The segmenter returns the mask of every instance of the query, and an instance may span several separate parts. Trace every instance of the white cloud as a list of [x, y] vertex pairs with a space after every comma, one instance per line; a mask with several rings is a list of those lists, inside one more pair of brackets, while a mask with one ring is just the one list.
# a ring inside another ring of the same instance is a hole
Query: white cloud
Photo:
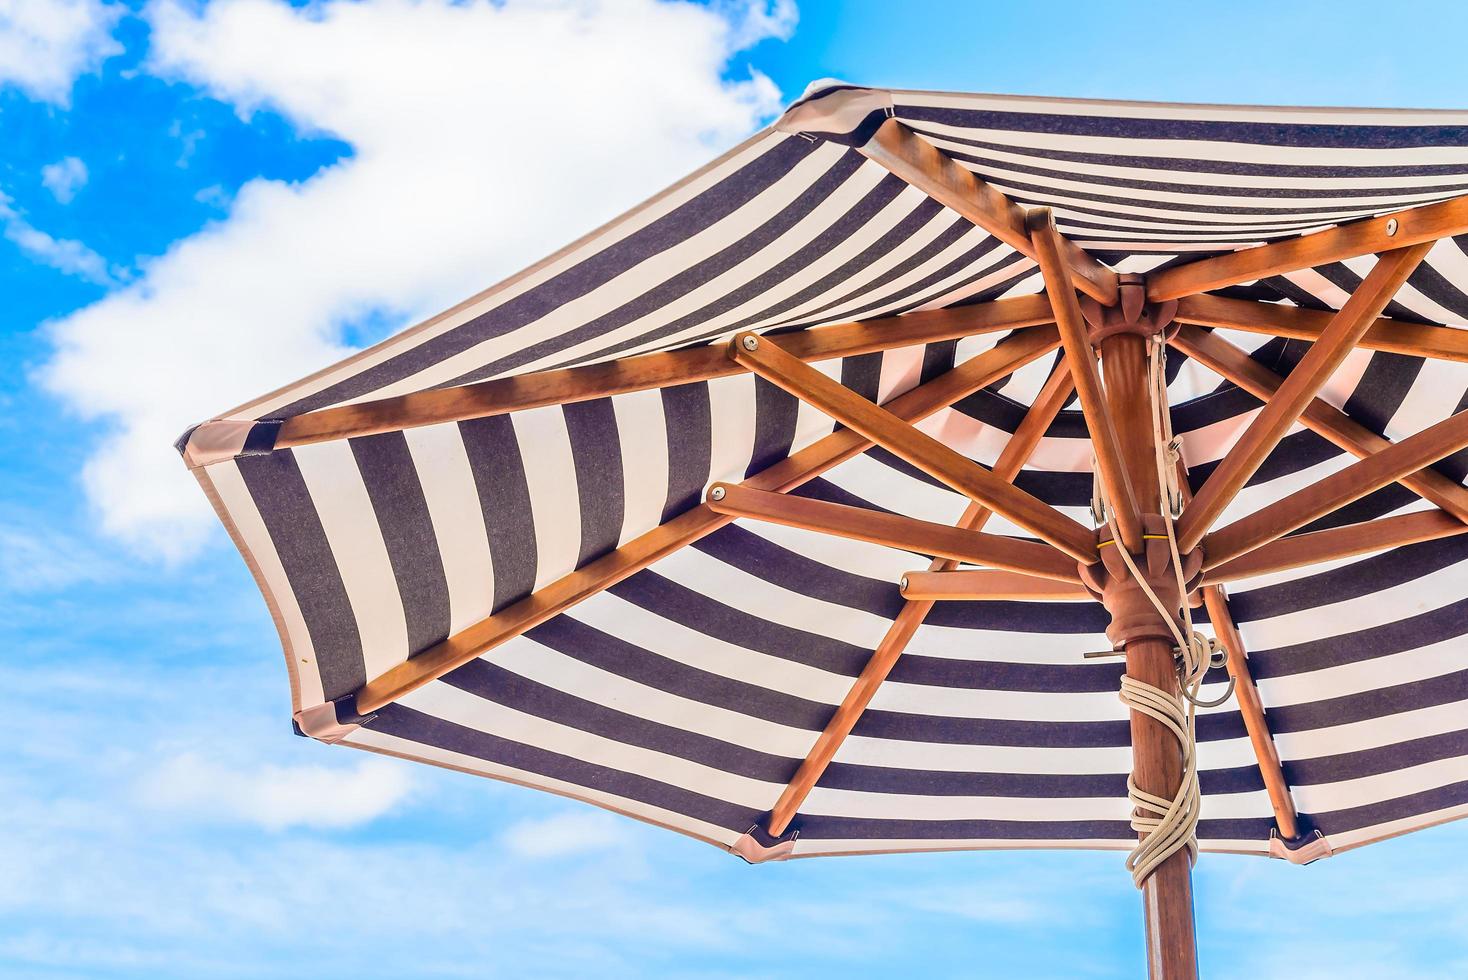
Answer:
[[69, 203], [74, 199], [76, 192], [86, 184], [89, 177], [88, 169], [83, 161], [76, 157], [70, 156], [41, 168], [42, 183], [61, 204]]
[[602, 811], [587, 809], [555, 814], [543, 818], [521, 821], [507, 828], [503, 835], [503, 843], [511, 852], [525, 858], [556, 858], [626, 847], [632, 840], [627, 819]]
[[539, 258], [702, 164], [777, 111], [777, 91], [762, 75], [731, 82], [722, 77], [737, 46], [791, 26], [787, 6], [703, 6], [636, 0], [510, 0], [506, 3], [391, 0], [322, 3], [296, 10], [273, 0], [222, 0], [203, 8], [162, 0], [147, 10], [153, 27], [151, 71], [203, 87], [247, 116], [261, 106], [273, 106], [305, 132], [333, 134], [353, 145], [355, 155], [298, 185], [256, 179], [242, 187], [224, 220], [180, 242], [146, 266], [137, 282], [55, 325], [56, 355], [44, 371], [45, 382], [75, 409], [112, 427], [86, 466], [85, 483], [107, 529], [151, 554], [190, 555], [205, 539], [214, 520], [168, 445], [187, 425], [304, 375], [346, 354], [341, 328], [355, 319], [381, 314], [400, 325], [448, 306]]
[[74, 275], [98, 284], [111, 284], [115, 279], [105, 259], [82, 243], [71, 239], [58, 239], [30, 224], [22, 214], [14, 208], [12, 200], [0, 191], [0, 232], [32, 259], [69, 275]]
[[86, 538], [48, 526], [37, 516], [0, 512], [0, 595], [33, 594], [60, 590], [82, 583], [95, 583], [115, 577], [120, 571], [116, 562]]
[[110, 34], [122, 10], [120, 6], [96, 0], [0, 0], [0, 84], [14, 84], [36, 99], [63, 105], [67, 104], [75, 79], [82, 73], [96, 69], [105, 58], [122, 50]]
[[257, 825], [274, 831], [296, 826], [341, 828], [355, 826], [383, 816], [404, 801], [412, 789], [408, 764], [377, 758], [360, 759], [354, 766], [294, 765], [233, 766], [189, 752], [167, 758], [140, 782], [140, 794], [149, 806], [181, 811], [206, 818]]

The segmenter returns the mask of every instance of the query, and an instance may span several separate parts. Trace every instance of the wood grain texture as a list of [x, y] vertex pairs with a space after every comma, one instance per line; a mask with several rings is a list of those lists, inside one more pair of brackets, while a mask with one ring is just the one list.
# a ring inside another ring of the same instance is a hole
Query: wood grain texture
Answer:
[[909, 600], [965, 600], [984, 601], [1005, 600], [1028, 601], [1096, 601], [1081, 584], [1014, 572], [985, 569], [959, 569], [948, 571], [915, 571], [907, 573], [903, 578], [902, 595]]
[[1251, 673], [1242, 639], [1228, 605], [1225, 591], [1219, 586], [1206, 586], [1200, 591], [1217, 639], [1226, 652], [1228, 674], [1235, 681], [1234, 696], [1249, 739], [1282, 837], [1292, 840], [1299, 836], [1298, 814], [1290, 788], [1284, 775], [1258, 690]]
[[1147, 296], [1152, 301], [1165, 301], [1355, 257], [1423, 244], [1430, 246], [1436, 240], [1468, 232], [1468, 197], [1460, 197], [1444, 202], [1398, 211], [1387, 216], [1364, 219], [1292, 238], [1176, 266], [1148, 275]]
[[1468, 446], [1468, 410], [1456, 414], [1281, 499], [1207, 536], [1204, 540], [1204, 569], [1214, 568], [1287, 534], [1417, 470]]
[[1096, 560], [1095, 532], [1017, 487], [782, 350], [774, 340], [743, 333], [730, 343], [731, 356], [760, 376], [863, 435], [958, 492], [983, 505], [1078, 560], [1089, 562]]
[[[1168, 980], [1197, 977], [1197, 961], [1189, 854], [1185, 847], [1168, 857], [1141, 885], [1150, 976]], [[1158, 483], [1153, 433], [1153, 388], [1148, 382], [1148, 357], [1142, 338], [1117, 338], [1135, 341], [1122, 344], [1102, 344], [1107, 383], [1120, 392], [1134, 393], [1128, 403], [1116, 403], [1115, 415], [1123, 445], [1138, 448], [1123, 458], [1134, 486]], [[1140, 790], [1171, 800], [1181, 787], [1184, 760], [1177, 740], [1164, 723], [1133, 709], [1129, 713], [1134, 779]], [[1166, 626], [1158, 614], [1154, 634], [1127, 640], [1124, 649], [1127, 676], [1174, 695], [1180, 691], [1173, 646]], [[1122, 612], [1121, 608], [1107, 608], [1114, 617]], [[1117, 594], [1113, 601], [1126, 602]]]
[[1434, 510], [1392, 516], [1356, 524], [1279, 538], [1240, 557], [1217, 565], [1205, 571], [1204, 584], [1219, 584], [1372, 553], [1410, 544], [1468, 533], [1468, 525], [1452, 514]]
[[[933, 606], [931, 601], [906, 601], [881, 641], [772, 808], [768, 829], [772, 836], [781, 837], [836, 755]], [[1003, 479], [1014, 480], [1074, 390], [1069, 373], [1063, 363], [1053, 371], [1028, 412], [997, 458], [992, 472]], [[956, 526], [973, 531], [981, 530], [991, 515], [991, 510], [971, 501]], [[930, 563], [930, 572], [943, 572], [957, 567], [953, 560], [940, 558]]]
[[1097, 461], [1097, 469], [1125, 545], [1129, 552], [1136, 553], [1142, 549], [1142, 528], [1138, 501], [1123, 458], [1123, 452], [1110, 406], [1097, 369], [1087, 327], [1074, 291], [1065, 275], [1060, 237], [1049, 209], [1040, 208], [1029, 212], [1027, 223], [1080, 403]]
[[1048, 545], [1000, 535], [995, 535], [865, 508], [719, 483], [712, 486], [705, 502], [715, 512], [835, 535], [913, 552], [1079, 584], [1080, 580], [1076, 560]]
[[[859, 151], [865, 156], [1026, 256], [1034, 258], [1034, 251], [1024, 223], [1024, 210], [1005, 195], [962, 166], [896, 119], [888, 119]], [[1105, 305], [1116, 304], [1119, 292], [1116, 274], [1069, 240], [1063, 240], [1061, 247], [1069, 277], [1075, 287]]]
[[[1170, 342], [1192, 358], [1266, 403], [1285, 380], [1223, 338], [1190, 324], [1183, 324]], [[1389, 440], [1371, 431], [1322, 399], [1313, 398], [1298, 418], [1302, 424], [1344, 450], [1362, 458], [1378, 453], [1391, 445]], [[1468, 522], [1468, 488], [1431, 469], [1424, 469], [1401, 477], [1402, 484], [1462, 521]]]
[[[1314, 342], [1319, 339], [1333, 317], [1330, 312], [1279, 304], [1235, 299], [1203, 294], [1180, 299], [1176, 319], [1186, 323]], [[1468, 363], [1468, 329], [1414, 323], [1379, 316], [1358, 342], [1357, 346], [1379, 351]]]
[[1194, 548], [1307, 407], [1426, 254], [1431, 245], [1418, 245], [1383, 254], [1352, 296], [1242, 434], [1185, 509], [1177, 525], [1179, 543], [1184, 552]]
[[[730, 523], [734, 519], [699, 505], [515, 603], [453, 635], [367, 682], [356, 694], [356, 711], [364, 716], [443, 675], [644, 568], [660, 558]], [[1060, 342], [1053, 328], [1040, 328], [1023, 334], [890, 401], [884, 410], [907, 422], [918, 421], [1056, 349]], [[743, 482], [746, 487], [781, 492], [790, 490], [870, 448], [873, 443], [850, 429], [830, 434]]]
[[[745, 370], [728, 358], [723, 344], [624, 357], [604, 363], [540, 372], [441, 389], [428, 390], [317, 410], [284, 421], [274, 445], [278, 449], [434, 424], [461, 421], [551, 405], [563, 404], [741, 374]], [[793, 356], [813, 362], [1044, 324], [1050, 320], [1049, 303], [1041, 296], [1026, 296], [960, 308], [925, 311], [819, 327], [781, 335], [781, 342]]]

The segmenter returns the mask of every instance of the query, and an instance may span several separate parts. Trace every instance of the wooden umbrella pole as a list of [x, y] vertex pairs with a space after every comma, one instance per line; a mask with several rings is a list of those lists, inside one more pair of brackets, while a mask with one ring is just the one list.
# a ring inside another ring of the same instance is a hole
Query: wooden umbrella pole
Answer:
[[[1107, 396], [1131, 482], [1143, 511], [1155, 514], [1161, 504], [1156, 466], [1146, 338], [1135, 333], [1117, 333], [1104, 339], [1101, 346]], [[1149, 974], [1155, 980], [1174, 980], [1198, 976], [1189, 854], [1185, 847], [1168, 857], [1142, 885]], [[1134, 710], [1130, 717], [1134, 778], [1139, 790], [1170, 799], [1179, 791], [1184, 771], [1183, 760], [1176, 737], [1160, 722]], [[1107, 607], [1114, 620], [1125, 614], [1131, 621], [1150, 612], [1157, 617], [1157, 628], [1125, 642], [1126, 671], [1130, 677], [1172, 693], [1180, 692], [1171, 639], [1163, 639], [1169, 630], [1152, 608], [1132, 601], [1127, 609], [1113, 608], [1117, 594], [1107, 589]]]

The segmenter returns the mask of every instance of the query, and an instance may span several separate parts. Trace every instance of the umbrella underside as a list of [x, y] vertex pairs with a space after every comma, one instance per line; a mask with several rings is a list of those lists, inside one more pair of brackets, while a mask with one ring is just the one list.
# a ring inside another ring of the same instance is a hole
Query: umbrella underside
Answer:
[[[321, 739], [536, 786], [664, 825], [750, 857], [982, 847], [1133, 847], [1126, 783], [1133, 742], [1117, 690], [1123, 664], [1081, 655], [1110, 648], [1107, 611], [1094, 601], [937, 601], [785, 826], [770, 837], [770, 814], [895, 622], [913, 615], [896, 583], [940, 552], [914, 538], [908, 549], [718, 512], [703, 501], [715, 482], [954, 526], [969, 499], [724, 354], [731, 337], [752, 330], [971, 460], [992, 468], [1090, 533], [1093, 447], [1082, 412], [1056, 382], [1066, 370], [1034, 252], [911, 179], [900, 157], [962, 170], [1021, 206], [1052, 208], [1060, 232], [1091, 256], [1069, 257], [1082, 291], [1102, 293], [1112, 270], [1178, 286], [1180, 328], [1166, 354], [1167, 391], [1192, 490], [1201, 492], [1261, 412], [1254, 385], [1287, 379], [1388, 246], [1301, 254], [1302, 267], [1216, 281], [1179, 271], [1214, 255], [1456, 198], [1468, 191], [1468, 114], [1169, 106], [830, 88], [817, 92], [709, 167], [527, 272], [354, 358], [194, 429], [181, 447], [264, 591], [287, 651], [297, 724]], [[1368, 492], [1303, 525], [1305, 534], [1385, 519], [1429, 530], [1298, 568], [1275, 558], [1298, 534], [1219, 566], [1280, 766], [1263, 769], [1238, 699], [1198, 714], [1203, 849], [1267, 853], [1281, 806], [1340, 850], [1468, 813], [1468, 540], [1436, 508], [1455, 514], [1468, 455], [1440, 453], [1430, 476]], [[1468, 408], [1468, 261], [1468, 219], [1410, 262], [1379, 323], [1317, 389], [1320, 403], [1271, 450], [1213, 527], [1224, 528], [1354, 464], [1348, 436], [1373, 452]], [[1045, 402], [1067, 406], [1039, 424], [1025, 459], [1003, 457], [1011, 436]], [[983, 531], [1033, 542], [1034, 531], [995, 513]], [[427, 670], [410, 691], [378, 681]], [[1221, 669], [1201, 693], [1223, 692]]]

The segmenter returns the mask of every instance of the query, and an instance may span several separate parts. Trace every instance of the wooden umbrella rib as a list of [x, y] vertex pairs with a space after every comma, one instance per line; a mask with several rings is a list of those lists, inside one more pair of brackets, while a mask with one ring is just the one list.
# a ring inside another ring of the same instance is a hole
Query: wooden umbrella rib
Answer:
[[[730, 523], [733, 519], [700, 505], [641, 535], [613, 551], [369, 680], [355, 695], [357, 713], [367, 715], [613, 585], [672, 552]], [[1060, 339], [1052, 327], [1025, 332], [1005, 343], [890, 401], [885, 410], [908, 422], [920, 420], [1058, 348]], [[851, 430], [841, 430], [826, 436], [746, 480], [744, 486], [779, 492], [792, 489], [870, 448], [873, 443]]]
[[1214, 522], [1291, 427], [1426, 254], [1431, 245], [1419, 244], [1384, 254], [1349, 300], [1243, 433], [1185, 509], [1177, 526], [1180, 547], [1185, 551], [1196, 547]]
[[1159, 302], [1246, 283], [1271, 276], [1389, 250], [1399, 250], [1468, 232], [1468, 197], [1459, 197], [1443, 202], [1398, 211], [1388, 215], [1364, 219], [1292, 238], [1187, 263], [1149, 274], [1147, 285], [1147, 299]]
[[[1034, 259], [1034, 249], [1024, 222], [1024, 211], [1020, 206], [896, 119], [889, 119], [878, 128], [872, 139], [858, 149], [863, 155], [1026, 256]], [[1106, 306], [1118, 302], [1119, 288], [1116, 273], [1068, 240], [1062, 240], [1061, 247], [1069, 277], [1077, 288]]]
[[1307, 487], [1293, 493], [1209, 535], [1204, 542], [1205, 568], [1213, 568], [1281, 537], [1374, 491], [1468, 446], [1468, 409], [1437, 423]]
[[[877, 691], [934, 605], [932, 601], [906, 601], [885, 635], [772, 808], [767, 829], [772, 836], [781, 837], [862, 716]], [[1074, 390], [1069, 372], [1062, 363], [1053, 372], [996, 461], [991, 472], [1003, 479], [1014, 480]], [[982, 529], [993, 512], [971, 501], [957, 525], [961, 528], [977, 531]], [[956, 562], [941, 558], [931, 562], [930, 571], [939, 572], [956, 568]]]
[[[1319, 338], [1331, 321], [1333, 313], [1280, 304], [1228, 298], [1209, 294], [1200, 294], [1180, 299], [1175, 319], [1188, 323], [1313, 342]], [[1379, 351], [1459, 362], [1468, 362], [1468, 329], [1422, 324], [1382, 317], [1369, 327], [1356, 346]]]
[[1468, 525], [1453, 515], [1437, 509], [1387, 517], [1351, 525], [1283, 537], [1232, 560], [1216, 565], [1205, 572], [1203, 585], [1221, 584], [1377, 552], [1410, 544], [1468, 533]]
[[1135, 493], [1127, 471], [1116, 427], [1096, 365], [1088, 330], [1074, 291], [1064, 274], [1059, 237], [1049, 208], [1030, 211], [1027, 222], [1073, 379], [1096, 456], [1098, 472], [1116, 519], [1123, 543], [1130, 553], [1140, 553], [1143, 544], [1141, 518]]
[[[1187, 355], [1266, 403], [1285, 381], [1237, 347], [1217, 335], [1190, 324], [1183, 324], [1170, 342]], [[1322, 399], [1314, 398], [1298, 418], [1302, 424], [1341, 448], [1361, 458], [1377, 453], [1391, 445], [1390, 441], [1368, 429]], [[1402, 484], [1462, 521], [1468, 522], [1468, 488], [1431, 469], [1423, 469], [1400, 478]]]
[[1095, 601], [1095, 597], [1078, 583], [1008, 571], [985, 569], [959, 569], [909, 572], [904, 577], [901, 591], [904, 598], [911, 600], [976, 600], [983, 601], [1004, 600], [1027, 601]]
[[1281, 764], [1260, 696], [1250, 670], [1242, 639], [1229, 608], [1225, 591], [1220, 586], [1209, 586], [1202, 589], [1204, 603], [1217, 638], [1226, 653], [1228, 674], [1235, 682], [1234, 695], [1269, 798], [1281, 836], [1291, 841], [1299, 836], [1298, 812]]
[[1081, 583], [1076, 560], [1049, 545], [930, 522], [875, 510], [717, 482], [706, 496], [709, 508], [718, 513], [811, 530], [958, 561], [989, 566], [1064, 582]]
[[962, 494], [986, 506], [1079, 561], [1096, 561], [1096, 544], [1094, 532], [911, 425], [783, 351], [775, 341], [752, 334], [741, 334], [730, 343], [730, 355], [765, 379], [853, 429]]
[[[743, 368], [728, 359], [722, 344], [630, 356], [603, 363], [552, 370], [446, 388], [433, 389], [307, 412], [283, 422], [274, 448], [284, 448], [519, 411], [701, 381], [743, 373]], [[795, 357], [812, 361], [856, 355], [1044, 324], [1051, 319], [1048, 303], [1041, 296], [1027, 296], [956, 308], [931, 310], [811, 328], [782, 335], [782, 342]]]
[[[1277, 747], [1247, 659], [1247, 652], [1228, 603], [1226, 591], [1215, 583], [1205, 581], [1198, 590], [1213, 626], [1216, 640], [1226, 653], [1226, 670], [1235, 683], [1234, 695], [1281, 835], [1290, 840], [1299, 838], [1300, 828], [1297, 807], [1281, 765]], [[1191, 499], [1186, 462], [1180, 457], [1177, 461], [1178, 485], [1186, 504]]]

